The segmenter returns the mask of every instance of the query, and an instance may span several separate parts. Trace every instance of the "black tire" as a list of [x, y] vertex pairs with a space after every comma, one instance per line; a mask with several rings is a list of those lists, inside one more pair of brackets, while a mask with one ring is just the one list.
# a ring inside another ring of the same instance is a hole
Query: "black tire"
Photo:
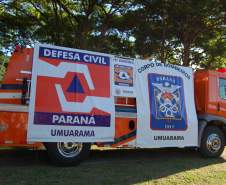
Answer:
[[[62, 143], [58, 142], [60, 143], [45, 143], [45, 146], [47, 150], [49, 158], [54, 165], [61, 166], [73, 166], [78, 165], [78, 164], [89, 156], [91, 144], [89, 143]], [[70, 145], [68, 144], [73, 145], [73, 149], [69, 150], [67, 146], [67, 148], [65, 148], [66, 145]]]
[[223, 133], [218, 127], [214, 126], [207, 126], [204, 131], [202, 136], [201, 143], [199, 150], [203, 157], [207, 157], [212, 158], [218, 157], [223, 153], [225, 144], [225, 137]]

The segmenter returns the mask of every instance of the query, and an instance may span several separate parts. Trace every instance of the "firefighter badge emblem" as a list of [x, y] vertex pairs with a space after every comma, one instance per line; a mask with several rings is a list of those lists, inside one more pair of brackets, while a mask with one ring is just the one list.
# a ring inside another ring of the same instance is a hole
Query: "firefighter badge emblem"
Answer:
[[187, 127], [187, 118], [185, 105], [184, 98], [184, 90], [183, 81], [181, 77], [165, 75], [155, 74], [149, 74], [148, 77], [149, 89], [150, 111], [151, 116], [150, 125], [151, 129], [156, 130], [185, 130]]

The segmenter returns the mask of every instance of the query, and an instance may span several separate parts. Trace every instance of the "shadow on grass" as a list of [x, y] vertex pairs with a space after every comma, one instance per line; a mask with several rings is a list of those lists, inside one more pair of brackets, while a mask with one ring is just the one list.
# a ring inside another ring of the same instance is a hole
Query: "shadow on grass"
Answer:
[[[49, 164], [47, 155], [45, 151], [19, 150], [0, 150], [0, 180], [2, 174], [2, 178], [6, 184], [10, 184], [11, 180], [6, 179], [7, 175], [16, 172], [22, 175], [15, 175], [18, 181], [25, 182], [23, 181], [34, 182], [31, 184], [39, 184], [39, 185], [51, 183], [58, 184], [133, 184], [150, 180], [158, 179], [164, 177], [189, 170], [202, 168], [210, 165], [224, 163], [226, 161], [223, 157], [214, 159], [205, 159], [200, 157], [197, 151], [190, 149], [160, 149], [156, 150], [148, 149], [145, 150], [121, 149], [115, 150], [92, 150], [89, 158], [78, 166], [69, 168], [64, 167], [60, 168], [54, 167]], [[29, 175], [29, 179], [25, 177]], [[22, 166], [23, 170], [20, 170]]]

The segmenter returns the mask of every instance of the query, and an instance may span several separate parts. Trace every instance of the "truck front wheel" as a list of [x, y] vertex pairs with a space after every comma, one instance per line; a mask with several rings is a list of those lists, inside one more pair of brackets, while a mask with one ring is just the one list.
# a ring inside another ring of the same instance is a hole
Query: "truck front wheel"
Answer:
[[225, 138], [223, 133], [218, 127], [214, 126], [208, 126], [204, 131], [201, 141], [200, 150], [201, 154], [205, 157], [209, 157], [211, 158], [218, 157], [223, 153], [225, 144]]
[[92, 146], [88, 143], [84, 143], [66, 142], [60, 142], [56, 143], [45, 143], [45, 146], [47, 150], [48, 154], [49, 157], [53, 164], [61, 166], [72, 166], [76, 165], [83, 160], [88, 157], [90, 150], [90, 146]]

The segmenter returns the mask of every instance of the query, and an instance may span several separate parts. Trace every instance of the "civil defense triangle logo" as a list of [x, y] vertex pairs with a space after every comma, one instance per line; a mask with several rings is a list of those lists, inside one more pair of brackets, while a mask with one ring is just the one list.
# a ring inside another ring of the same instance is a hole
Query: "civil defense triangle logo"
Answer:
[[181, 77], [168, 75], [164, 75], [151, 73], [152, 74], [148, 74], [149, 93], [150, 113], [150, 128], [154, 130], [186, 130], [187, 126], [187, 117], [184, 96], [184, 89], [183, 80]]

